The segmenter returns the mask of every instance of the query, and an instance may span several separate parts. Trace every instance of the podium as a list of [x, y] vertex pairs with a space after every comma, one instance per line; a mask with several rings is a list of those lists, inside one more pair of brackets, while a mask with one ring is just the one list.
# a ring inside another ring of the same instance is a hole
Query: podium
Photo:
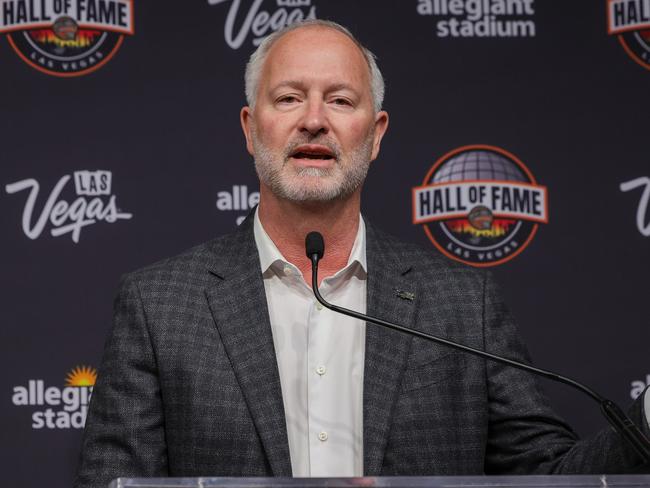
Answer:
[[561, 475], [539, 476], [463, 476], [401, 477], [317, 478], [267, 478], [263, 477], [245, 478], [204, 477], [198, 478], [119, 478], [109, 483], [109, 488], [287, 488], [363, 488], [367, 487], [390, 488], [650, 488], [650, 475]]

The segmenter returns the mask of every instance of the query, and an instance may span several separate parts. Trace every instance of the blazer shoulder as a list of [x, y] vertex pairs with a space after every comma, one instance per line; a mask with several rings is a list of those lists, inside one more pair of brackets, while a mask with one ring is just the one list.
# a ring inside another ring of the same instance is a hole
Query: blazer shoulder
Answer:
[[213, 267], [214, 263], [228, 258], [231, 254], [236, 253], [239, 246], [237, 235], [242, 232], [236, 232], [224, 235], [200, 244], [186, 250], [177, 255], [160, 260], [154, 263], [124, 274], [121, 279], [122, 284], [130, 282], [144, 287], [148, 284], [165, 282], [186, 283], [191, 282], [199, 284], [205, 282], [208, 278], [208, 269]]

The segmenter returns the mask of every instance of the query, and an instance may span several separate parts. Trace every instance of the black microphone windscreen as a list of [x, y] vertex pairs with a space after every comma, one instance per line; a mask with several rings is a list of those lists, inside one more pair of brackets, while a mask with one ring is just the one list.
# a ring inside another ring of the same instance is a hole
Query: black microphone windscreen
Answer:
[[318, 260], [322, 258], [324, 254], [324, 241], [322, 235], [318, 232], [315, 231], [308, 233], [305, 239], [306, 255], [310, 260], [315, 253], [318, 257]]

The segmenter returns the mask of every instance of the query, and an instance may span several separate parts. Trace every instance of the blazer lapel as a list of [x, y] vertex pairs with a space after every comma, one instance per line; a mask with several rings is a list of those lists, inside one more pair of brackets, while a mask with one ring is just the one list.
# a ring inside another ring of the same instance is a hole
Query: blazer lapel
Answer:
[[[411, 342], [410, 336], [367, 322], [366, 333], [366, 346], [364, 372], [363, 412], [364, 424], [364, 476], [375, 476], [380, 474], [388, 437], [392, 412], [399, 393], [402, 374], [405, 368]], [[415, 306], [412, 287], [408, 278], [409, 265], [402, 262], [383, 237], [377, 235], [375, 230], [367, 223], [367, 249], [368, 271], [367, 296], [367, 314], [397, 323], [412, 328]]]
[[248, 218], [232, 237], [232, 242], [227, 242], [215, 251], [215, 261], [210, 267], [210, 272], [214, 275], [212, 283], [205, 290], [209, 306], [225, 349], [244, 396], [248, 408], [275, 476], [292, 476], [291, 465], [281, 387], [263, 282], [261, 274], [258, 254], [254, 242], [252, 218]]

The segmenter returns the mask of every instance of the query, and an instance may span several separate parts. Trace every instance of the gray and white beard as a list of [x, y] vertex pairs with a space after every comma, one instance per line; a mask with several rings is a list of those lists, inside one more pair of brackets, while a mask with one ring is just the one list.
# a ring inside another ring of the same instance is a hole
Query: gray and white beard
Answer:
[[[361, 144], [352, 151], [346, 161], [341, 161], [341, 151], [337, 144], [329, 140], [324, 136], [291, 142], [281, 155], [275, 154], [261, 143], [253, 130], [252, 139], [255, 155], [255, 167], [260, 181], [264, 184], [279, 198], [298, 203], [317, 202], [327, 202], [339, 199], [343, 199], [353, 193], [364, 183], [369, 167], [372, 148], [372, 133]], [[295, 168], [289, 165], [290, 154], [301, 144], [317, 144], [327, 146], [335, 156], [335, 165], [330, 168]]]

